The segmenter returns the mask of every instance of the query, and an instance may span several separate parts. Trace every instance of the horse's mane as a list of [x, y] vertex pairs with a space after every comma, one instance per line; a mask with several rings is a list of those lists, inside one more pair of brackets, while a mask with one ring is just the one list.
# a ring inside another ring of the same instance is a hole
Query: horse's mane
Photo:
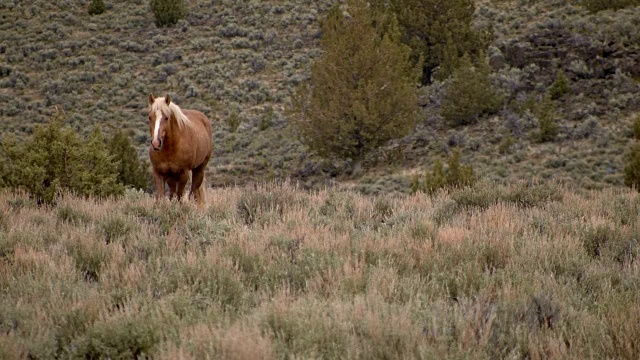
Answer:
[[160, 110], [162, 113], [168, 117], [175, 116], [179, 127], [182, 128], [185, 126], [190, 127], [193, 125], [192, 121], [183, 113], [179, 106], [172, 102], [168, 105], [167, 104], [164, 97], [158, 97], [150, 107], [153, 112]]

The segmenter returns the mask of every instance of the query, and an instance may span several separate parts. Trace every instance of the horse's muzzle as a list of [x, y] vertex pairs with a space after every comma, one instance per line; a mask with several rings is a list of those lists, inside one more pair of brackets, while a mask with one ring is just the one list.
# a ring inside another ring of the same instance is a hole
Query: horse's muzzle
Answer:
[[162, 148], [163, 144], [162, 140], [158, 140], [157, 142], [154, 140], [151, 145], [152, 145], [152, 149], [155, 151], [160, 151]]

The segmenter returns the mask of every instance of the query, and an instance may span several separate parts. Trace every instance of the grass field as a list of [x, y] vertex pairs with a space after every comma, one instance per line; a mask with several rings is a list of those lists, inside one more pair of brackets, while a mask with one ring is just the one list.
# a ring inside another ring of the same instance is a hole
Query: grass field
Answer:
[[37, 207], [27, 196], [8, 192], [0, 193], [0, 359], [98, 358], [125, 359], [148, 356], [163, 359], [379, 358], [478, 359], [640, 358], [640, 314], [640, 193], [629, 190], [573, 191], [562, 186], [519, 183], [505, 187], [484, 181], [470, 188], [426, 196], [364, 196], [354, 192], [333, 190], [303, 191], [289, 184], [209, 189], [207, 205], [201, 210], [188, 203], [155, 203], [146, 193], [128, 192], [123, 200], [98, 202], [65, 196], [53, 208]]

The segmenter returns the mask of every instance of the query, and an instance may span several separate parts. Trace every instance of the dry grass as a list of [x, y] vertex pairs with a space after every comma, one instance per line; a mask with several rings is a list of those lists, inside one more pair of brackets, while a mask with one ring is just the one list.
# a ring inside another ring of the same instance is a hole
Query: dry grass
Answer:
[[123, 200], [98, 202], [66, 196], [53, 208], [38, 208], [24, 195], [4, 192], [0, 199], [0, 358], [130, 358], [146, 356], [168, 359], [375, 358], [529, 358], [639, 358], [640, 352], [636, 341], [640, 336], [640, 263], [638, 259], [640, 231], [640, 193], [615, 189], [578, 193], [553, 185], [497, 187], [484, 181], [472, 189], [406, 197], [370, 197], [332, 190], [307, 193], [288, 184], [210, 190], [205, 210], [185, 203], [156, 203], [145, 194], [129, 192]]

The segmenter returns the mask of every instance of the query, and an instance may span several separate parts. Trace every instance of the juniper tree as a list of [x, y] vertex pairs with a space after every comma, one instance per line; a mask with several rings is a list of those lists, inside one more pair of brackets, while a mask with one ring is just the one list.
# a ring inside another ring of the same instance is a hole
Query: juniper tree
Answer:
[[535, 140], [540, 143], [554, 141], [558, 134], [559, 128], [557, 124], [557, 112], [555, 103], [548, 94], [535, 108], [535, 114], [538, 119], [539, 130], [535, 134]]
[[640, 114], [636, 115], [633, 121], [632, 128], [633, 135], [636, 140], [640, 140]]
[[308, 83], [298, 88], [293, 98], [293, 119], [304, 143], [321, 156], [328, 158], [352, 159], [356, 167], [367, 153], [393, 139], [406, 135], [415, 125], [417, 118], [416, 93], [415, 84], [420, 70], [411, 64], [410, 57], [411, 49], [399, 41], [400, 34], [395, 17], [371, 9], [364, 0], [349, 0], [344, 13], [337, 5], [332, 8], [323, 22], [321, 45], [324, 55], [311, 66], [311, 74]]
[[489, 76], [490, 71], [484, 59], [480, 60], [474, 65], [468, 56], [464, 56], [461, 60], [459, 66], [454, 70], [451, 78], [445, 89], [445, 93], [443, 97], [441, 111], [444, 118], [450, 125], [454, 126], [465, 125], [477, 122], [482, 115], [493, 113], [499, 109], [501, 99], [492, 85]]
[[474, 28], [473, 23], [475, 0], [372, 0], [374, 7], [391, 11], [396, 14], [402, 31], [402, 41], [413, 49], [412, 54], [413, 61], [420, 62], [422, 69], [422, 84], [429, 84], [434, 74], [440, 79], [444, 79], [448, 77], [464, 54], [468, 54], [474, 61], [482, 57], [491, 40], [492, 33], [490, 29], [479, 30]]
[[636, 6], [640, 5], [640, 0], [582, 0], [582, 4], [590, 11], [595, 13], [600, 11], [607, 10], [616, 10], [632, 6]]
[[412, 194], [421, 191], [428, 194], [433, 194], [439, 189], [447, 187], [461, 187], [473, 185], [477, 179], [474, 173], [472, 165], [465, 165], [460, 163], [461, 152], [459, 148], [455, 148], [447, 163], [447, 169], [445, 170], [441, 161], [437, 159], [434, 164], [432, 172], [426, 171], [424, 174], [424, 180], [421, 180], [420, 175], [416, 175], [412, 181]]
[[108, 144], [108, 148], [110, 153], [114, 158], [118, 165], [117, 166], [118, 181], [124, 185], [139, 189], [147, 189], [150, 184], [150, 174], [145, 170], [145, 166], [140, 160], [135, 149], [127, 135], [123, 132], [119, 130], [114, 133]]
[[102, 133], [97, 127], [90, 135], [81, 150], [82, 158], [82, 167], [81, 178], [82, 182], [80, 186], [79, 193], [83, 195], [99, 197], [103, 197], [111, 195], [119, 195], [123, 193], [124, 187], [118, 180], [118, 168], [119, 164], [110, 153]]
[[97, 129], [85, 143], [73, 130], [62, 126], [63, 114], [57, 113], [48, 124], [36, 126], [32, 136], [20, 144], [15, 137], [10, 136], [3, 139], [0, 155], [0, 162], [4, 165], [0, 168], [1, 186], [25, 189], [40, 203], [52, 203], [60, 192], [69, 191], [82, 196], [92, 195], [101, 197], [122, 194], [123, 186], [117, 182], [115, 169], [117, 165], [109, 154], [101, 134]]
[[156, 26], [160, 27], [173, 25], [186, 16], [186, 5], [184, 0], [151, 0], [149, 5], [154, 16]]
[[92, 0], [90, 4], [89, 3], [88, 13], [91, 15], [98, 15], [103, 13], [106, 11], [106, 7], [103, 0]]
[[571, 90], [571, 86], [569, 81], [566, 76], [562, 71], [559, 71], [557, 75], [556, 79], [547, 92], [552, 100], [556, 100], [563, 96]]
[[634, 187], [636, 190], [640, 191], [640, 143], [636, 143], [631, 147], [630, 151], [626, 157], [625, 165], [624, 170], [624, 181], [626, 185], [630, 187]]
[[37, 126], [31, 139], [24, 144], [21, 150], [19, 159], [15, 159], [20, 165], [18, 186], [26, 189], [36, 198], [39, 203], [51, 203], [59, 192], [65, 190], [78, 191], [81, 187], [81, 179], [82, 169], [80, 165], [82, 143], [76, 133], [66, 128], [62, 127], [60, 115], [56, 115], [49, 124]]

